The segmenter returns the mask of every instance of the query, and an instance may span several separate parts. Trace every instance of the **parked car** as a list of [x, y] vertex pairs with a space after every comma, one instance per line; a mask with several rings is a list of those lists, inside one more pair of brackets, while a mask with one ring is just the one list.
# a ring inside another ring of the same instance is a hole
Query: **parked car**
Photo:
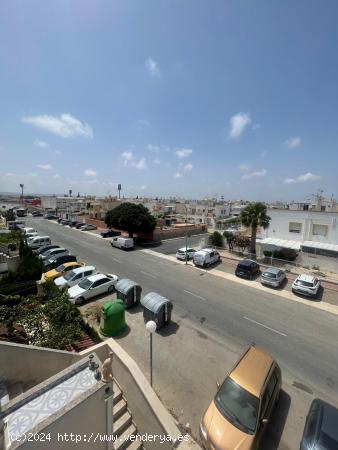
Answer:
[[70, 221], [70, 224], [68, 224], [72, 227], [77, 227], [75, 226], [81, 222], [75, 221]]
[[221, 260], [220, 254], [217, 251], [210, 248], [206, 248], [195, 252], [193, 256], [193, 262], [195, 266], [207, 267]]
[[65, 226], [67, 225], [70, 225], [70, 220], [64, 219], [62, 219], [60, 223], [62, 223], [60, 224]]
[[62, 247], [58, 247], [58, 248], [51, 249], [44, 253], [39, 255], [39, 258], [43, 260], [42, 261], [50, 259], [52, 256], [63, 253], [69, 254], [69, 251], [66, 249]]
[[34, 250], [34, 253], [38, 255], [43, 254], [50, 250], [55, 248], [59, 248], [61, 246], [53, 244], [47, 244], [49, 245], [45, 245], [39, 248]]
[[111, 240], [111, 245], [114, 247], [122, 249], [132, 249], [134, 246], [134, 242], [133, 238], [124, 237], [120, 236], [121, 237], [116, 237]]
[[81, 222], [79, 223], [75, 226], [76, 229], [80, 229], [82, 226], [87, 225], [85, 223]]
[[60, 223], [61, 223], [62, 220], [65, 220], [63, 218], [59, 217], [58, 216], [57, 222]]
[[254, 450], [258, 449], [261, 438], [268, 424], [280, 394], [281, 384], [281, 371], [277, 363], [269, 354], [258, 348], [252, 346], [242, 356], [220, 386], [215, 396], [200, 422], [200, 435], [205, 448], [222, 450], [227, 449]]
[[195, 255], [196, 250], [192, 248], [187, 247], [189, 248], [184, 247], [177, 250], [176, 254], [176, 258], [179, 260], [184, 260], [182, 261], [193, 259], [194, 253]]
[[37, 232], [34, 228], [30, 227], [23, 227], [22, 230], [25, 235], [28, 235], [30, 233], [36, 233], [37, 236]]
[[338, 450], [338, 409], [327, 403], [319, 399], [314, 399], [311, 404], [307, 417], [305, 426], [300, 446], [300, 450]]
[[84, 231], [95, 230], [98, 228], [94, 225], [90, 224], [86, 224], [82, 226], [81, 225], [80, 230]]
[[258, 263], [254, 261], [247, 259], [243, 259], [245, 260], [240, 261], [237, 266], [235, 271], [235, 275], [239, 277], [243, 277], [251, 280], [252, 278], [253, 280], [254, 276], [260, 273], [260, 267]]
[[74, 262], [67, 262], [63, 264], [62, 264], [56, 268], [44, 273], [42, 276], [43, 280], [48, 281], [53, 281], [57, 278], [63, 276], [70, 271], [79, 267], [83, 266], [83, 264], [82, 263]]
[[104, 231], [100, 233], [100, 234], [103, 238], [119, 236], [121, 235], [121, 232], [112, 230], [106, 230], [108, 231]]
[[268, 267], [261, 275], [261, 284], [274, 287], [280, 287], [286, 278], [286, 275], [284, 271], [278, 268], [274, 267]]
[[94, 266], [84, 266], [77, 268], [70, 271], [63, 275], [64, 276], [59, 277], [54, 281], [56, 285], [60, 288], [68, 287], [69, 288], [77, 284], [85, 278], [96, 273], [96, 270]]
[[298, 293], [304, 295], [313, 297], [317, 296], [320, 286], [320, 280], [314, 276], [306, 274], [300, 274], [295, 280], [292, 285], [292, 292]]
[[36, 236], [29, 238], [27, 242], [28, 246], [32, 249], [37, 249], [43, 246], [51, 244], [51, 241], [49, 236]]
[[58, 218], [58, 216], [51, 214], [47, 214], [49, 213], [45, 214], [44, 218], [48, 220], [57, 220]]
[[29, 240], [29, 239], [33, 237], [38, 236], [38, 232], [34, 231], [35, 232], [29, 232], [25, 233], [25, 238]]
[[33, 217], [42, 217], [43, 215], [43, 213], [39, 211], [33, 211], [32, 214]]
[[116, 284], [118, 280], [117, 276], [113, 274], [103, 274], [99, 273], [86, 278], [78, 284], [68, 289], [68, 294], [71, 302], [77, 304], [82, 304], [84, 301], [101, 294], [113, 292]]
[[45, 271], [48, 271], [58, 267], [59, 266], [67, 262], [71, 262], [75, 261], [76, 263], [77, 259], [76, 256], [67, 254], [68, 253], [60, 253], [62, 254], [55, 255], [48, 260], [45, 260], [44, 263]]

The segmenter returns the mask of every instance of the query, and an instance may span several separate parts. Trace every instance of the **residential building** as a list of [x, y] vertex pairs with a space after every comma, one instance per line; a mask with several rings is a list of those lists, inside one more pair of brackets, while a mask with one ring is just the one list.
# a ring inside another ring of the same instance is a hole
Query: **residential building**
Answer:
[[41, 206], [46, 210], [50, 210], [62, 214], [66, 217], [78, 213], [82, 213], [86, 211], [87, 207], [87, 203], [91, 201], [92, 197], [83, 197], [61, 196], [41, 196]]
[[330, 212], [306, 210], [274, 209], [269, 209], [268, 214], [271, 218], [269, 227], [265, 230], [261, 229], [257, 243], [258, 250], [276, 247], [292, 248], [298, 250], [308, 253], [313, 253], [320, 255], [338, 257], [338, 212]]

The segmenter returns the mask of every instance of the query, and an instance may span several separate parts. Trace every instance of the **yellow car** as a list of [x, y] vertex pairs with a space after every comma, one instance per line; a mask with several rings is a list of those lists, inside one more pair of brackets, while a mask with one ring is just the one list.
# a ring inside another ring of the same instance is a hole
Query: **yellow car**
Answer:
[[47, 272], [46, 272], [42, 275], [42, 279], [45, 281], [53, 281], [57, 278], [64, 275], [67, 272], [76, 268], [83, 266], [83, 264], [82, 263], [74, 262], [67, 262], [54, 269]]

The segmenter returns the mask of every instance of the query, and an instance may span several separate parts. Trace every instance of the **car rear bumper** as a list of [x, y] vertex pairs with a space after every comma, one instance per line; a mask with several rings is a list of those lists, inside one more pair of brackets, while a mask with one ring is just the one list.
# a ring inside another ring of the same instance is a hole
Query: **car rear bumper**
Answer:
[[301, 288], [292, 286], [292, 291], [299, 294], [310, 297], [315, 297], [317, 295], [318, 291], [312, 292], [305, 290]]
[[270, 281], [263, 279], [261, 279], [261, 284], [268, 286], [275, 287], [279, 287], [281, 283], [282, 282], [276, 281]]

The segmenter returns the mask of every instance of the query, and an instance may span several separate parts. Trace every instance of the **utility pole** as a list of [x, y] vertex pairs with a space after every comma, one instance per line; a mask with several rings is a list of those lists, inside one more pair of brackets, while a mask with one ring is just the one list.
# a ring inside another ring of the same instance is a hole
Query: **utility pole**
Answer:
[[24, 202], [24, 193], [23, 195], [24, 184], [20, 184], [21, 192], [21, 201], [23, 205]]
[[118, 199], [120, 200], [121, 185], [122, 184], [118, 184]]

